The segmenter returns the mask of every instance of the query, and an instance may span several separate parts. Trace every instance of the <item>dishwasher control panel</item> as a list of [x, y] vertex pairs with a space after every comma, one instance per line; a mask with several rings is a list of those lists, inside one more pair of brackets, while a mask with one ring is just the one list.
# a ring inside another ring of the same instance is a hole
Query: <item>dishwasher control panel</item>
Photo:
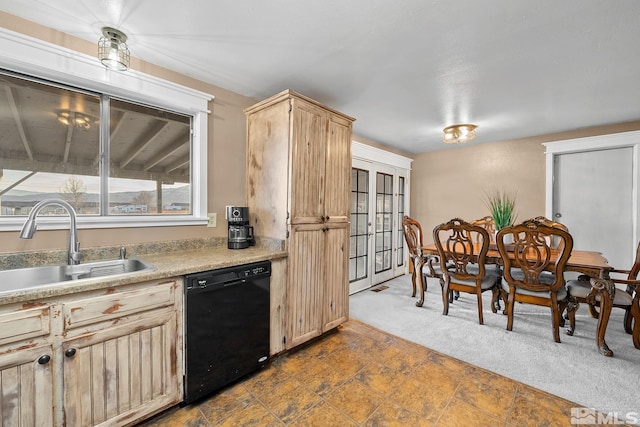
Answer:
[[268, 266], [264, 265], [260, 265], [258, 266], [257, 266], [242, 270], [243, 271], [239, 272], [239, 277], [244, 278], [246, 278], [255, 276], [270, 272]]
[[268, 261], [242, 265], [192, 274], [186, 276], [186, 290], [197, 289], [202, 289], [217, 286], [225, 286], [231, 284], [238, 283], [259, 277], [270, 276], [271, 271], [271, 263]]

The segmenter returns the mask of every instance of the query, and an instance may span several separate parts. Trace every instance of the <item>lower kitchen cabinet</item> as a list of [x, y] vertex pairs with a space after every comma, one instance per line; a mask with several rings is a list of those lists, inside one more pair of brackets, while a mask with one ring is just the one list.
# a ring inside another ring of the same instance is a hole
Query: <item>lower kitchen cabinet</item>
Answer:
[[164, 310], [145, 314], [143, 319], [120, 326], [112, 327], [66, 341], [62, 344], [64, 381], [64, 410], [67, 425], [100, 425], [105, 422], [120, 424], [167, 407], [180, 400], [181, 390], [176, 389], [176, 312]]
[[30, 348], [4, 354], [0, 356], [0, 362], [1, 394], [0, 398], [2, 422], [2, 426], [53, 426], [53, 367], [54, 363], [52, 359], [53, 350], [51, 345], [43, 345], [34, 348]]
[[289, 313], [289, 337], [287, 341], [287, 348], [293, 348], [339, 325], [348, 319], [348, 246], [349, 232], [348, 223], [328, 223], [324, 224], [292, 225], [289, 243], [287, 306]]
[[[113, 426], [132, 425], [182, 400], [182, 278], [173, 278], [61, 296], [41, 301], [32, 301], [0, 307], [0, 365], [2, 394], [1, 411], [2, 425], [21, 426]], [[18, 332], [7, 332], [6, 325], [19, 326]]]

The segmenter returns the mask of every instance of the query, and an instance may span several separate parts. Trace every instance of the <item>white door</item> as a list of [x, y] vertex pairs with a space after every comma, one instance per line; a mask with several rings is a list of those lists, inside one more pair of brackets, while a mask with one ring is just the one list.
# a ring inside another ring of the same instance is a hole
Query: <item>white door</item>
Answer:
[[372, 228], [372, 208], [370, 198], [371, 191], [370, 178], [370, 172], [371, 164], [354, 159], [352, 164], [351, 195], [350, 238], [350, 263], [349, 268], [350, 294], [372, 287], [372, 279], [370, 261], [372, 250], [371, 244]]
[[617, 268], [631, 268], [636, 245], [633, 226], [634, 204], [634, 150], [631, 146], [616, 148], [554, 155], [553, 214], [555, 220], [565, 224], [574, 238], [574, 249], [596, 251], [601, 252], [608, 259], [609, 264]]
[[407, 180], [406, 173], [394, 167], [354, 159], [352, 172], [350, 251], [350, 293], [355, 293], [405, 273], [405, 252], [401, 224], [401, 219], [405, 212], [407, 189]]

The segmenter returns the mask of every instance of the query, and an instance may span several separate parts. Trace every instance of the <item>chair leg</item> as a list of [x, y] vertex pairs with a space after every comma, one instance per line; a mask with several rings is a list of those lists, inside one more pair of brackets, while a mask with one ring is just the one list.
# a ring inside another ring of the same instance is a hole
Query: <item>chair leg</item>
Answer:
[[560, 343], [559, 327], [560, 319], [560, 315], [559, 304], [557, 303], [554, 304], [552, 301], [551, 307], [553, 335], [554, 339], [555, 342]]
[[492, 293], [491, 308], [492, 312], [495, 313], [500, 309], [500, 305], [499, 301], [500, 297], [500, 293], [498, 289], [495, 287], [491, 289]]
[[565, 311], [568, 304], [568, 301], [563, 301], [559, 303], [559, 327], [563, 328], [565, 325], [565, 320], [563, 315]]
[[428, 287], [428, 280], [427, 280], [429, 276], [425, 273], [422, 274], [423, 292], [426, 292]]
[[416, 293], [416, 274], [415, 267], [412, 272], [412, 297], [415, 297]]
[[505, 305], [503, 312], [503, 315], [506, 315], [508, 312], [508, 295], [507, 293], [504, 289], [500, 289], [500, 295]]
[[476, 294], [477, 292], [477, 302], [479, 319], [479, 323], [483, 326], [483, 314], [482, 297], [482, 293], [480, 289], [477, 289]]
[[632, 334], [633, 330], [632, 323], [633, 317], [631, 313], [631, 307], [627, 307], [625, 310], [624, 319], [624, 328], [626, 333], [631, 334]]
[[636, 349], [640, 349], [640, 301], [638, 301], [637, 294], [635, 299], [634, 297], [633, 303], [631, 309], [631, 317], [633, 317], [633, 328], [632, 332], [633, 342]]
[[[507, 329], [508, 331], [512, 331], [513, 323], [513, 317], [514, 303], [515, 297], [512, 292], [509, 292], [505, 305], [505, 309], [507, 316]], [[504, 296], [504, 291], [503, 294]]]
[[572, 335], [574, 334], [575, 330], [575, 313], [579, 307], [579, 303], [577, 301], [573, 300], [569, 300], [567, 307], [567, 313], [569, 320], [569, 327], [566, 331], [567, 335], [573, 336]]
[[440, 282], [442, 287], [443, 309], [443, 315], [448, 315], [449, 303], [451, 292], [449, 289], [449, 282], [448, 278], [444, 278], [440, 280]]

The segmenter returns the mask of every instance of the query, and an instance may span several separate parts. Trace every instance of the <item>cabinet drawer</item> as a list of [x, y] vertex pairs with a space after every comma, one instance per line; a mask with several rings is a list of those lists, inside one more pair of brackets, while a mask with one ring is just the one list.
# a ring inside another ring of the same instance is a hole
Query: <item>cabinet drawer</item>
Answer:
[[0, 345], [12, 343], [35, 337], [47, 335], [50, 333], [50, 305], [42, 305], [0, 315]]
[[162, 307], [174, 305], [175, 301], [175, 280], [148, 287], [101, 296], [87, 298], [64, 303], [62, 310], [64, 318], [64, 330], [85, 325], [104, 321]]

